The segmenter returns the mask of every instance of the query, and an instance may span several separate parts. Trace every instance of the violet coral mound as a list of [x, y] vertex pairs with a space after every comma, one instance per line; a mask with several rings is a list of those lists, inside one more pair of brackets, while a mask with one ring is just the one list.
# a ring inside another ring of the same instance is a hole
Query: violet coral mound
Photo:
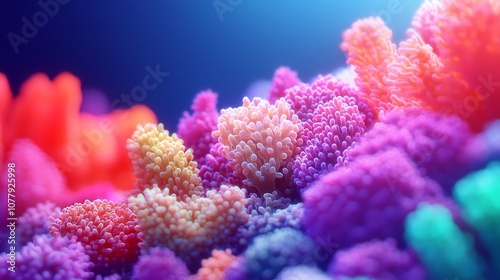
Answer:
[[210, 149], [210, 153], [205, 156], [204, 164], [200, 166], [199, 172], [204, 190], [212, 189], [216, 189], [223, 184], [243, 187], [243, 178], [235, 176], [233, 167], [229, 164], [229, 160], [220, 154], [219, 150], [222, 145], [221, 143], [217, 143]]
[[248, 199], [247, 212], [250, 216], [248, 222], [244, 225], [238, 228], [237, 233], [231, 237], [232, 248], [236, 254], [244, 251], [256, 236], [266, 234], [271, 232], [278, 228], [290, 228], [298, 230], [302, 229], [300, 221], [303, 214], [303, 204], [299, 203], [293, 204], [289, 198], [280, 197], [276, 191], [272, 193], [267, 193], [260, 197], [252, 193]]
[[244, 266], [246, 270], [246, 279], [274, 279], [284, 268], [303, 265], [315, 266], [314, 250], [317, 248], [312, 240], [301, 232], [290, 228], [281, 228], [267, 234], [258, 236], [253, 240], [252, 245], [243, 253], [244, 261]]
[[184, 262], [175, 256], [173, 252], [166, 248], [152, 248], [140, 256], [138, 262], [134, 265], [132, 277], [133, 280], [149, 280], [153, 279], [162, 280], [188, 280], [189, 272]]
[[422, 177], [412, 162], [400, 150], [392, 149], [380, 153], [358, 158], [347, 169], [339, 169], [324, 176], [304, 192], [304, 215], [302, 221], [309, 235], [318, 241], [329, 239], [343, 247], [347, 247], [374, 239], [394, 238], [399, 244], [403, 243], [404, 221], [406, 215], [415, 209], [419, 202], [428, 200], [435, 201], [441, 198], [441, 188], [433, 181]]
[[415, 255], [409, 252], [398, 249], [394, 241], [389, 239], [384, 241], [377, 240], [366, 243], [361, 243], [347, 250], [337, 252], [330, 266], [329, 271], [331, 276], [336, 279], [342, 276], [356, 277], [359, 276], [367, 276], [374, 279], [415, 280], [422, 279], [426, 279], [426, 275], [424, 269], [419, 262]]
[[197, 280], [225, 280], [225, 272], [228, 267], [236, 260], [236, 256], [233, 255], [230, 249], [226, 249], [225, 251], [219, 250], [213, 250], [211, 257], [202, 261], [202, 267], [198, 271], [196, 275]]
[[268, 99], [271, 104], [275, 103], [278, 99], [285, 96], [285, 90], [294, 86], [300, 83], [300, 79], [298, 77], [297, 72], [293, 71], [287, 67], [279, 67], [274, 73], [272, 81], [272, 86], [270, 92], [269, 99]]
[[331, 280], [332, 278], [328, 275], [319, 269], [318, 268], [304, 265], [299, 265], [301, 266], [288, 267], [281, 271], [281, 273], [274, 280]]
[[186, 150], [182, 140], [178, 138], [176, 134], [169, 135], [168, 131], [164, 129], [163, 124], [147, 124], [144, 126], [138, 125], [131, 139], [128, 140], [128, 147], [134, 170], [134, 174], [137, 178], [136, 185], [136, 192], [139, 192], [156, 184], [160, 189], [166, 188], [170, 189], [170, 193], [175, 194], [180, 199], [193, 195], [201, 195], [203, 190], [201, 183], [201, 179], [198, 174], [197, 162], [193, 159], [193, 153], [191, 149]]
[[176, 195], [170, 193], [170, 189], [161, 189], [154, 184], [151, 189], [145, 189], [142, 193], [128, 198], [128, 205], [137, 215], [137, 220], [144, 232], [144, 242], [147, 247], [166, 247], [174, 251], [176, 255], [186, 262], [191, 271], [196, 271], [199, 267], [201, 260], [209, 256], [210, 252], [217, 247], [224, 247], [228, 241], [229, 237], [234, 235], [237, 229], [248, 221], [249, 216], [245, 208], [246, 202], [245, 193], [241, 188], [222, 185], [218, 191], [208, 190], [205, 196], [196, 196], [188, 197], [183, 201], [177, 200]]
[[35, 279], [93, 279], [93, 274], [91, 271], [93, 265], [88, 255], [86, 255], [84, 247], [80, 242], [76, 242], [65, 237], [50, 237], [46, 235], [35, 236], [34, 240], [22, 248], [15, 256], [15, 272], [7, 270], [10, 258], [8, 254], [4, 254], [0, 255], [1, 264], [0, 265], [0, 279], [30, 280]]
[[142, 231], [136, 220], [136, 216], [132, 211], [127, 208], [126, 204], [113, 202], [105, 200], [99, 200], [91, 201], [87, 200], [83, 203], [77, 203], [63, 209], [57, 218], [51, 218], [52, 223], [49, 229], [52, 236], [75, 237], [77, 241], [82, 243], [95, 266], [95, 272], [108, 271], [115, 268], [120, 269], [125, 268], [129, 266], [137, 260], [141, 246], [142, 238]]
[[308, 187], [321, 176], [333, 170], [339, 166], [343, 166], [344, 159], [346, 150], [353, 147], [364, 133], [366, 129], [364, 117], [359, 111], [355, 103], [354, 97], [343, 96], [345, 97], [336, 96], [331, 101], [319, 105], [313, 112], [311, 117], [303, 125], [303, 133], [305, 142], [301, 147], [301, 151], [294, 161], [292, 178], [300, 191]]
[[464, 232], [454, 223], [453, 218], [449, 211], [444, 207], [440, 205], [430, 205], [424, 203], [419, 205], [418, 209], [407, 217], [406, 224], [405, 237], [408, 243], [416, 252], [431, 279], [484, 279], [484, 262], [475, 250], [473, 237], [469, 234]]
[[205, 156], [209, 153], [212, 146], [217, 143], [217, 139], [211, 136], [212, 132], [217, 129], [217, 122], [219, 115], [219, 113], [216, 107], [217, 101], [217, 94], [209, 90], [199, 92], [196, 96], [191, 107], [193, 113], [191, 116], [188, 112], [184, 112], [183, 116], [180, 120], [178, 126], [178, 136], [183, 139], [185, 147], [193, 149], [193, 156], [200, 166], [204, 164]]
[[454, 196], [462, 208], [462, 215], [467, 222], [478, 231], [480, 240], [486, 245], [491, 257], [491, 262], [488, 266], [494, 269], [495, 278], [500, 277], [500, 226], [498, 221], [500, 220], [500, 206], [498, 199], [500, 196], [500, 162], [492, 162], [484, 169], [470, 174], [458, 182], [454, 191]]
[[57, 217], [61, 210], [60, 208], [55, 206], [55, 204], [50, 202], [44, 203], [39, 203], [34, 207], [28, 208], [24, 214], [20, 216], [17, 222], [16, 234], [16, 242], [18, 246], [23, 246], [32, 241], [34, 236], [37, 235], [49, 234], [48, 228], [51, 224], [49, 218], [50, 217]]
[[298, 152], [298, 147], [302, 144], [297, 135], [302, 128], [300, 121], [288, 104], [281, 98], [272, 105], [267, 101], [256, 97], [251, 101], [245, 97], [242, 106], [237, 108], [230, 108], [221, 110], [221, 115], [218, 120], [218, 129], [211, 134], [223, 145], [219, 148], [220, 154], [227, 158], [237, 176], [245, 178], [243, 182], [249, 187], [257, 189], [260, 194], [269, 193], [277, 190], [275, 180], [290, 176], [293, 158]]
[[405, 152], [408, 156], [418, 167], [422, 174], [436, 180], [448, 194], [455, 183], [462, 177], [470, 171], [472, 161], [477, 154], [463, 152], [466, 146], [473, 141], [473, 136], [467, 124], [457, 116], [450, 115], [448, 116], [416, 108], [396, 109], [381, 118], [381, 122], [362, 136], [360, 141], [356, 147], [348, 152], [347, 159], [351, 161], [359, 157], [394, 148], [398, 148]]

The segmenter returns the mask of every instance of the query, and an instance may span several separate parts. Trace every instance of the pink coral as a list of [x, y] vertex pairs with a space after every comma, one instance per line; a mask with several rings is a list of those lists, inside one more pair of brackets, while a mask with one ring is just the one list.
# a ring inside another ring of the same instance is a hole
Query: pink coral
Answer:
[[45, 203], [40, 203], [33, 207], [29, 208], [23, 215], [19, 217], [18, 221], [17, 232], [17, 241], [18, 245], [23, 246], [32, 240], [35, 235], [49, 234], [48, 228], [51, 224], [49, 218], [50, 217], [55, 217], [59, 215], [61, 209], [55, 206], [55, 204], [50, 202]]
[[219, 114], [216, 107], [217, 101], [217, 94], [209, 90], [199, 92], [196, 96], [191, 107], [193, 114], [191, 115], [187, 112], [185, 112], [178, 125], [178, 136], [183, 140], [186, 147], [193, 149], [193, 158], [201, 165], [203, 165], [205, 157], [209, 153], [210, 149], [218, 140], [210, 135], [217, 127], [217, 121]]
[[225, 270], [236, 260], [236, 256], [233, 255], [230, 249], [226, 249], [225, 251], [219, 250], [213, 250], [211, 257], [202, 261], [202, 267], [198, 271], [197, 275], [197, 280], [225, 280]]
[[51, 219], [50, 234], [56, 237], [60, 236], [72, 238], [74, 237], [84, 245], [86, 253], [91, 257], [92, 262], [96, 265], [95, 270], [100, 271], [101, 269], [122, 268], [135, 262], [138, 258], [141, 245], [142, 235], [142, 229], [137, 223], [135, 214], [123, 203], [117, 203], [105, 200], [99, 200], [91, 201], [87, 200], [83, 203], [77, 203], [67, 207], [62, 210], [58, 217]]
[[163, 124], [147, 124], [144, 126], [139, 125], [133, 135], [128, 141], [129, 154], [132, 160], [135, 175], [137, 179], [136, 184], [136, 193], [156, 185], [162, 189], [166, 188], [170, 189], [170, 193], [176, 195], [180, 200], [192, 195], [201, 195], [203, 190], [201, 184], [201, 179], [198, 174], [197, 162], [193, 158], [193, 153], [191, 149], [186, 150], [182, 140], [178, 138], [176, 134], [169, 135], [168, 131], [164, 129]]
[[300, 79], [298, 77], [296, 72], [287, 67], [280, 67], [274, 72], [274, 76], [272, 82], [272, 86], [270, 92], [269, 99], [268, 99], [271, 104], [273, 104], [280, 98], [285, 96], [285, 90], [294, 86], [300, 83]]
[[298, 152], [298, 147], [301, 143], [298, 134], [302, 127], [298, 118], [284, 99], [279, 99], [273, 106], [267, 101], [256, 98], [251, 101], [245, 96], [242, 107], [225, 109], [221, 110], [221, 115], [218, 121], [218, 129], [211, 134], [223, 145], [219, 148], [219, 153], [227, 158], [234, 169], [236, 176], [247, 178], [243, 181], [247, 186], [256, 188], [262, 194], [276, 190], [276, 180], [290, 174], [292, 165], [292, 159]]

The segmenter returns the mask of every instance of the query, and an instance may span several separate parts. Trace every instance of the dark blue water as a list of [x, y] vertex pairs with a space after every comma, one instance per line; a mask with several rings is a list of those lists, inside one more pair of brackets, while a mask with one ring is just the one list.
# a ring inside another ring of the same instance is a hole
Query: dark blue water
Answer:
[[[62, 71], [69, 71], [81, 78], [83, 89], [101, 89], [110, 101], [121, 100], [121, 94], [130, 95], [134, 87], [142, 85], [148, 66], [170, 73], [155, 88], [147, 91], [143, 99], [132, 101], [146, 104], [152, 108], [169, 129], [174, 130], [183, 110], [188, 109], [192, 99], [198, 91], [210, 88], [219, 93], [219, 108], [240, 105], [242, 96], [249, 85], [259, 79], [270, 79], [275, 69], [281, 65], [286, 65], [297, 71], [302, 81], [307, 81], [317, 74], [329, 72], [345, 64], [345, 56], [339, 48], [342, 31], [349, 27], [353, 21], [363, 17], [381, 15], [394, 33], [396, 42], [402, 39], [414, 13], [422, 1], [392, 0], [385, 1], [283, 0], [268, 1], [264, 0], [179, 1], [92, 1], [60, 0], [61, 4], [44, 0], [38, 3], [34, 1], [1, 1], [0, 6], [0, 72], [6, 73], [15, 93], [23, 81], [36, 72], [46, 72], [51, 78]], [[26, 20], [35, 25], [36, 31], [28, 29], [27, 38], [22, 34]], [[44, 11], [43, 5], [51, 7], [53, 16]]]

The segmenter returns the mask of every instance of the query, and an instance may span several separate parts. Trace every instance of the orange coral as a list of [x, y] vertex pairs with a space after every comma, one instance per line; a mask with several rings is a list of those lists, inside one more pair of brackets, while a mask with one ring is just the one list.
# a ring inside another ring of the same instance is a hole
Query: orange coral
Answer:
[[211, 257], [202, 261], [202, 268], [199, 269], [197, 275], [197, 280], [224, 280], [225, 274], [225, 270], [236, 260], [236, 256], [232, 255], [231, 249], [226, 249], [225, 251], [219, 250], [213, 250]]
[[145, 106], [135, 106], [127, 110], [117, 110], [103, 116], [93, 116], [79, 112], [82, 96], [79, 79], [68, 73], [62, 73], [52, 81], [44, 74], [36, 74], [31, 77], [22, 85], [19, 95], [11, 102], [12, 95], [8, 88], [8, 83], [3, 75], [0, 76], [0, 133], [3, 145], [3, 152], [8, 151], [16, 139], [23, 138], [28, 138], [54, 160], [58, 168], [63, 172], [69, 188], [75, 190], [85, 186], [105, 181], [111, 182], [118, 189], [130, 189], [133, 185], [134, 179], [131, 164], [127, 155], [126, 140], [133, 132], [137, 124], [157, 121], [153, 112]]

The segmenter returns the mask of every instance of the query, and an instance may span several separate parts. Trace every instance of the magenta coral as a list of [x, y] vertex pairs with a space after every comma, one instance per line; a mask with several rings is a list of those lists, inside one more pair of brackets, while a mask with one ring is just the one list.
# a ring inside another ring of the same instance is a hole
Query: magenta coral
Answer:
[[200, 195], [203, 190], [201, 183], [201, 179], [198, 174], [197, 162], [193, 159], [193, 153], [191, 149], [186, 150], [182, 140], [178, 138], [176, 134], [169, 135], [168, 131], [164, 129], [163, 124], [147, 124], [144, 126], [138, 126], [131, 139], [128, 140], [128, 147], [134, 170], [134, 174], [137, 178], [136, 185], [136, 192], [139, 192], [147, 188], [151, 188], [155, 184], [162, 189], [167, 188], [180, 199], [193, 195]]
[[415, 166], [404, 153], [396, 149], [391, 149], [380, 153], [359, 158], [350, 164], [349, 168], [337, 170], [324, 176], [310, 188], [304, 192], [304, 215], [302, 221], [308, 232], [315, 240], [324, 240], [328, 239], [345, 247], [376, 238], [394, 238], [399, 242], [403, 241], [404, 220], [407, 214], [415, 209], [419, 202], [427, 200], [438, 200], [441, 196], [441, 191], [439, 186], [431, 180], [423, 178]]
[[201, 260], [209, 255], [216, 246], [223, 246], [228, 242], [228, 238], [235, 234], [236, 230], [247, 222], [249, 217], [245, 210], [246, 201], [244, 191], [237, 187], [221, 186], [219, 191], [208, 190], [205, 196], [195, 196], [189, 197], [184, 201], [178, 201], [175, 195], [171, 194], [168, 188], [162, 190], [155, 185], [150, 189], [146, 189], [141, 193], [128, 199], [128, 205], [137, 215], [137, 220], [144, 230], [144, 239], [146, 246], [151, 247], [159, 246], [166, 247], [175, 252], [177, 256], [186, 261], [190, 269], [197, 269]]
[[96, 265], [95, 270], [99, 271], [103, 269], [122, 268], [135, 262], [138, 257], [142, 239], [142, 231], [136, 220], [136, 215], [123, 203], [117, 203], [105, 200], [99, 200], [91, 201], [87, 200], [83, 203], [77, 203], [63, 209], [57, 218], [51, 218], [52, 223], [49, 229], [51, 234], [56, 237], [60, 236], [72, 238], [74, 237], [84, 245], [86, 253], [91, 257], [92, 262]]
[[290, 174], [291, 170], [293, 157], [298, 153], [298, 147], [301, 143], [298, 134], [302, 127], [298, 118], [284, 99], [278, 99], [273, 106], [268, 101], [255, 98], [251, 101], [245, 97], [241, 107], [221, 110], [221, 115], [218, 121], [218, 129], [212, 134], [222, 145], [219, 149], [219, 153], [228, 159], [237, 176], [246, 178], [243, 182], [248, 186], [257, 189], [261, 195], [276, 190], [276, 180]]
[[178, 136], [183, 139], [185, 147], [193, 149], [194, 160], [198, 162], [199, 165], [203, 165], [205, 157], [209, 152], [211, 147], [217, 142], [216, 138], [212, 137], [211, 133], [217, 129], [217, 120], [219, 116], [219, 113], [216, 107], [217, 101], [217, 94], [209, 90], [199, 92], [196, 96], [191, 107], [193, 114], [191, 115], [187, 112], [185, 112], [178, 125]]
[[333, 170], [339, 166], [343, 166], [343, 163], [346, 151], [357, 143], [366, 130], [363, 114], [359, 112], [358, 108], [355, 104], [355, 98], [346, 96], [335, 96], [332, 100], [324, 104], [319, 104], [310, 117], [303, 125], [303, 138], [305, 142], [301, 147], [301, 153], [294, 159], [293, 173], [292, 178], [300, 191], [309, 186], [321, 176]]
[[49, 217], [57, 217], [59, 214], [61, 209], [55, 206], [55, 204], [50, 202], [44, 203], [39, 203], [34, 207], [28, 208], [24, 214], [18, 218], [18, 224], [16, 234], [17, 240], [16, 240], [19, 246], [23, 246], [32, 241], [34, 236], [37, 235], [49, 234], [48, 228], [50, 225]]
[[395, 241], [390, 239], [383, 241], [373, 241], [366, 243], [361, 243], [347, 250], [337, 252], [329, 268], [330, 275], [336, 279], [342, 277], [349, 277], [366, 276], [372, 279], [403, 280], [419, 280], [427, 279], [424, 269], [414, 254], [397, 248]]
[[274, 76], [272, 82], [272, 86], [270, 91], [269, 100], [270, 103], [273, 104], [280, 98], [285, 96], [285, 90], [299, 84], [300, 80], [297, 75], [297, 72], [293, 71], [287, 67], [280, 67], [274, 72]]
[[237, 186], [243, 186], [243, 178], [235, 176], [233, 167], [229, 164], [229, 160], [220, 154], [219, 151], [222, 145], [221, 143], [217, 143], [210, 149], [210, 153], [206, 155], [204, 162], [205, 164], [200, 167], [199, 174], [202, 180], [202, 184], [205, 190], [219, 188], [220, 185], [225, 184]]
[[85, 250], [81, 243], [64, 237], [55, 237], [53, 238], [46, 235], [35, 236], [33, 241], [24, 246], [15, 256], [15, 272], [7, 271], [8, 262], [10, 258], [6, 253], [0, 255], [0, 279], [30, 280], [35, 279], [93, 279], [93, 274], [91, 271], [93, 265], [88, 255], [85, 254]]
[[133, 272], [132, 279], [137, 280], [149, 280], [153, 279], [162, 280], [188, 280], [189, 272], [184, 262], [176, 257], [173, 252], [166, 248], [152, 248], [140, 256], [138, 261], [133, 268]]

